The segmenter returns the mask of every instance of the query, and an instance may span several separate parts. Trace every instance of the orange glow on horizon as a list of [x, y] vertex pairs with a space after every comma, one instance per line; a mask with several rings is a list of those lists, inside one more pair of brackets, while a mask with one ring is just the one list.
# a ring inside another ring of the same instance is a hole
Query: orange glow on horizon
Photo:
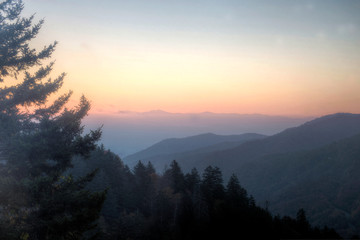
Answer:
[[[289, 12], [283, 11], [288, 4], [282, 3], [273, 8], [259, 8], [272, 16], [276, 13], [280, 19], [249, 15], [240, 4], [233, 13], [232, 7], [222, 4], [215, 9], [201, 9], [210, 13], [204, 15], [199, 9], [191, 9], [198, 14], [186, 16], [179, 15], [178, 10], [171, 5], [167, 6], [175, 12], [160, 12], [154, 5], [145, 10], [130, 4], [120, 8], [101, 8], [89, 2], [88, 12], [80, 11], [82, 4], [66, 1], [61, 4], [41, 1], [28, 2], [25, 7], [29, 13], [37, 12], [40, 17], [47, 16], [43, 30], [34, 41], [34, 46], [40, 48], [56, 39], [60, 42], [52, 58], [57, 60], [53, 72], [54, 78], [63, 71], [67, 73], [62, 92], [66, 92], [70, 89], [75, 91], [69, 106], [75, 106], [83, 93], [92, 103], [91, 113], [113, 114], [123, 110], [142, 112], [157, 109], [178, 113], [201, 112], [282, 115], [315, 116], [338, 112], [359, 113], [360, 91], [360, 53], [358, 19], [348, 14], [341, 17], [352, 23], [335, 22], [336, 15], [329, 20], [325, 5], [316, 9], [298, 8], [286, 8]], [[104, 11], [102, 22], [91, 17], [98, 11]], [[149, 14], [148, 18], [144, 18], [142, 10]], [[259, 6], [255, 3], [251, 3], [256, 10]], [[84, 17], [78, 17], [78, 10]], [[126, 7], [131, 8], [130, 12], [126, 12]], [[109, 1], [110, 5], [119, 3]], [[316, 23], [311, 19], [318, 19]]]

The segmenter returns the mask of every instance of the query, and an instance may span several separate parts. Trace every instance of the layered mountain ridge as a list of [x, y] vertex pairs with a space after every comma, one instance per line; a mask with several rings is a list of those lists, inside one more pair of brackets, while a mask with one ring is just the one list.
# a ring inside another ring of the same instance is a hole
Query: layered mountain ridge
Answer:
[[[308, 213], [312, 223], [334, 227], [341, 233], [347, 236], [360, 233], [360, 213], [360, 190], [360, 181], [355, 173], [360, 171], [360, 114], [337, 113], [318, 118], [296, 127], [290, 128], [271, 136], [251, 135], [251, 137], [242, 141], [227, 141], [211, 144], [198, 136], [180, 139], [166, 140], [152, 146], [139, 154], [131, 155], [131, 161], [151, 161], [158, 171], [162, 171], [172, 160], [176, 160], [186, 173], [195, 167], [200, 171], [209, 165], [218, 166], [223, 172], [226, 179], [235, 172], [241, 183], [255, 198], [261, 204], [267, 204], [274, 213], [293, 215], [298, 209], [303, 207]], [[161, 153], [157, 153], [153, 150], [173, 141], [183, 141], [185, 146], [193, 147], [175, 148], [176, 144]], [[125, 162], [128, 163], [129, 158], [125, 158]], [[201, 137], [210, 136], [205, 134]]]

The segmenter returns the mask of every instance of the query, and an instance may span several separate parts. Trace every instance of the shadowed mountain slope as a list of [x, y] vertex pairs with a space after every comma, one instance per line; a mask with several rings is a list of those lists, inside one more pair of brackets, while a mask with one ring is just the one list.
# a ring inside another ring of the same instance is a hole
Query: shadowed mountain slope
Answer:
[[296, 117], [274, 116], [254, 114], [209, 113], [211, 112], [197, 113], [170, 113], [159, 110], [147, 112], [135, 112], [121, 111], [116, 114], [90, 114], [85, 120], [86, 129], [96, 129], [98, 126], [103, 125], [102, 143], [108, 148], [123, 158], [140, 151], [164, 139], [175, 138], [183, 138], [209, 132], [221, 135], [229, 135], [253, 132], [266, 135], [273, 135], [287, 128], [297, 126], [315, 118], [313, 117]]
[[[328, 115], [308, 122], [298, 127], [291, 128], [287, 129], [280, 133], [263, 139], [244, 143], [237, 147], [221, 151], [215, 151], [207, 155], [201, 159], [192, 159], [192, 165], [201, 169], [209, 165], [219, 166], [223, 170], [225, 175], [229, 175], [240, 170], [243, 164], [269, 154], [280, 153], [287, 153], [297, 151], [314, 149], [344, 138], [350, 137], [356, 134], [360, 133], [360, 114], [356, 114], [338, 113], [339, 114]], [[187, 165], [183, 167], [187, 170]]]
[[166, 139], [146, 149], [135, 154], [129, 156], [124, 159], [124, 162], [131, 166], [135, 165], [139, 160], [146, 162], [152, 158], [171, 159], [171, 160], [179, 156], [178, 152], [179, 153], [194, 154], [198, 153], [209, 152], [216, 150], [220, 150], [228, 148], [237, 146], [246, 141], [265, 138], [267, 136], [261, 134], [249, 133], [238, 135], [230, 135], [226, 136], [222, 135], [218, 135], [210, 133], [205, 134], [197, 135], [184, 138], [176, 138]]
[[346, 237], [350, 237], [354, 234], [360, 234], [360, 180], [359, 176], [360, 168], [360, 134], [355, 136], [335, 142], [317, 149], [290, 153], [269, 155], [252, 162], [244, 165], [237, 173], [240, 177], [242, 182], [250, 191], [261, 204], [268, 200], [270, 210], [276, 213], [294, 216], [299, 207], [304, 208], [308, 214], [310, 222], [315, 225], [327, 225], [334, 228], [342, 235]]
[[[265, 138], [260, 136], [260, 139], [253, 138], [249, 138], [245, 141], [241, 141], [234, 144], [236, 136], [232, 136], [233, 142], [228, 144], [225, 138], [217, 138], [218, 135], [207, 134], [186, 138], [165, 140], [154, 145], [145, 150], [132, 155], [124, 159], [127, 164], [141, 160], [144, 162], [151, 161], [159, 172], [174, 159], [178, 161], [184, 171], [188, 171], [195, 167], [201, 170], [210, 165], [221, 167], [225, 177], [227, 177], [243, 168], [243, 164], [269, 154], [280, 153], [287, 153], [297, 151], [314, 149], [344, 138], [360, 133], [360, 114], [339, 113], [315, 119], [297, 127], [287, 129], [277, 134]], [[213, 140], [204, 141], [208, 137]], [[218, 143], [213, 139], [219, 139]]]

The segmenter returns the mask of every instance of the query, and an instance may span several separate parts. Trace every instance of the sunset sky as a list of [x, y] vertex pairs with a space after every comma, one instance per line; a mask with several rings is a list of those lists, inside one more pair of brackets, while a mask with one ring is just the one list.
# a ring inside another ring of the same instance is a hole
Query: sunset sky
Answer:
[[35, 19], [45, 18], [45, 23], [40, 34], [32, 43], [34, 47], [39, 48], [56, 40], [60, 43], [52, 58], [56, 60], [54, 75], [63, 72], [67, 73], [65, 89], [73, 89], [74, 101], [83, 93], [92, 101], [92, 113], [115, 113], [119, 111], [146, 111], [157, 109], [172, 112], [259, 113], [274, 115], [320, 115], [337, 112], [360, 113], [360, 1], [335, 0], [298, 1], [281, 0], [275, 1], [177, 0], [128, 0], [105, 0], [101, 1], [83, 0], [25, 0], [24, 17], [36, 13]]

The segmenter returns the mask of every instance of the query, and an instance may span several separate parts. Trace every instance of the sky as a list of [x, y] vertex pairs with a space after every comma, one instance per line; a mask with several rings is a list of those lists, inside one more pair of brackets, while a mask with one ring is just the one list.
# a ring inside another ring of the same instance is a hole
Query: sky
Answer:
[[52, 74], [68, 73], [62, 91], [74, 90], [74, 104], [82, 93], [92, 101], [91, 113], [114, 114], [120, 111], [148, 111], [156, 109], [182, 113], [197, 112], [236, 113], [296, 116], [316, 116], [338, 112], [360, 113], [360, 1], [338, 0], [301, 1], [297, 0], [251, 0], [247, 1], [207, 0], [127, 0], [104, 0], [100, 1], [84, 0], [24, 0], [23, 16], [35, 15], [35, 20], [44, 19], [45, 23], [38, 37], [31, 42], [38, 50], [55, 40], [59, 43], [52, 59], [57, 61]]

